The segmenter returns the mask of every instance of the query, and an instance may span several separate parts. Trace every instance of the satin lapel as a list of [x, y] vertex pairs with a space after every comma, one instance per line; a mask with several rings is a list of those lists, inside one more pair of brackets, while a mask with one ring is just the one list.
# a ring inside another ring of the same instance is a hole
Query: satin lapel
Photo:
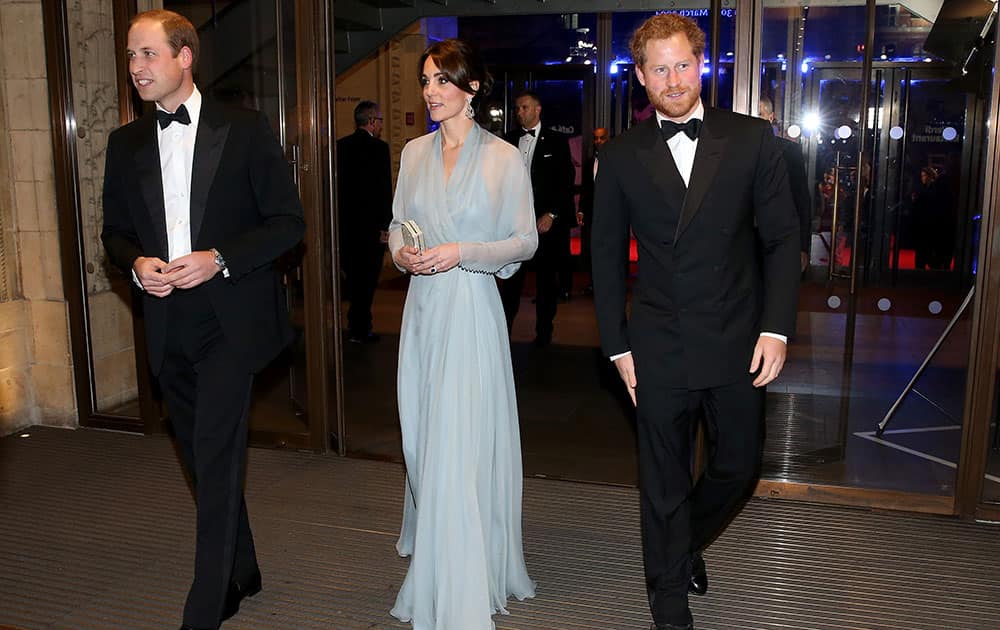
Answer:
[[639, 124], [645, 126], [638, 140], [639, 146], [636, 153], [639, 161], [647, 170], [650, 177], [662, 194], [661, 196], [676, 212], [680, 212], [686, 192], [685, 185], [670, 151], [663, 139], [654, 116]]
[[211, 101], [205, 100], [202, 105], [195, 145], [192, 170], [190, 206], [192, 248], [197, 248], [198, 237], [206, 210], [208, 195], [220, 161], [231, 124], [222, 118], [222, 113]]
[[138, 134], [141, 141], [135, 153], [136, 170], [138, 183], [158, 239], [159, 249], [156, 255], [166, 260], [168, 256], [168, 244], [166, 231], [165, 208], [160, 160], [158, 148], [158, 139], [155, 127], [155, 117], [151, 112], [139, 120], [140, 127]]
[[726, 144], [726, 139], [719, 129], [718, 119], [713, 116], [713, 110], [706, 108], [703, 126], [700, 134], [690, 177], [688, 191], [686, 196], [675, 236], [675, 244], [700, 209], [705, 196], [712, 185], [721, 162]]

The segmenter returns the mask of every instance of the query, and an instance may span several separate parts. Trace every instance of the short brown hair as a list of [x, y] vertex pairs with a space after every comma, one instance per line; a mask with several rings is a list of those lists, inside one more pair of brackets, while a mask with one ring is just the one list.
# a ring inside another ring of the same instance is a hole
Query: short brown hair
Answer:
[[706, 38], [705, 34], [694, 19], [673, 13], [660, 13], [649, 18], [637, 28], [632, 37], [630, 44], [630, 48], [635, 65], [642, 68], [646, 61], [646, 44], [652, 40], [667, 39], [672, 36], [680, 33], [685, 35], [691, 44], [692, 51], [695, 56], [703, 56]]
[[[418, 76], [422, 75], [424, 66], [428, 58], [432, 59], [444, 77], [450, 82], [467, 93], [475, 96], [473, 106], [483, 97], [489, 94], [493, 81], [476, 47], [470, 43], [460, 39], [446, 39], [430, 45], [419, 58]], [[473, 89], [471, 84], [474, 80], [479, 82], [478, 90]]]
[[197, 31], [191, 22], [184, 16], [170, 10], [149, 10], [136, 15], [129, 21], [129, 30], [139, 21], [148, 20], [161, 24], [164, 30], [174, 57], [178, 55], [183, 47], [188, 47], [192, 54], [192, 74], [197, 68], [200, 45]]
[[539, 96], [535, 91], [528, 89], [523, 89], [516, 93], [515, 98], [515, 102], [522, 98], [529, 98], [533, 100], [535, 104], [541, 106], [542, 102]]

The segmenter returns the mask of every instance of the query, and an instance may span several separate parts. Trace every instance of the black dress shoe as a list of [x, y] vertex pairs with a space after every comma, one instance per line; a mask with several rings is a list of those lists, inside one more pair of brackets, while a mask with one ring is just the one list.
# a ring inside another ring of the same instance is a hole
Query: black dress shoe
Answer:
[[210, 629], [204, 628], [206, 629], [192, 627], [194, 626], [182, 625], [184, 626], [181, 626], [180, 630], [212, 630]]
[[692, 568], [690, 580], [688, 586], [688, 592], [695, 595], [705, 595], [708, 589], [708, 580], [705, 562], [700, 552], [692, 555]]
[[236, 614], [239, 610], [240, 605], [243, 599], [254, 596], [261, 591], [262, 585], [259, 571], [248, 578], [239, 582], [235, 581], [230, 582], [222, 617], [222, 621], [228, 620]]
[[694, 626], [692, 622], [684, 625], [664, 624], [658, 624], [654, 623], [650, 625], [650, 630], [694, 630]]

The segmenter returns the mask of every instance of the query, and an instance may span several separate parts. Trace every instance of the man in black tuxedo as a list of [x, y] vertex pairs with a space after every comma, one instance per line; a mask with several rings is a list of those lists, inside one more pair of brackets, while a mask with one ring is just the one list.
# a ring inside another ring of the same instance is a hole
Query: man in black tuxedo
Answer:
[[[505, 136], [506, 140], [519, 148], [530, 173], [539, 237], [539, 245], [530, 267], [536, 272], [536, 346], [547, 346], [551, 341], [559, 291], [559, 273], [565, 266], [569, 251], [569, 231], [576, 218], [573, 197], [575, 173], [567, 139], [563, 134], [543, 128], [540, 118], [542, 109], [539, 97], [534, 92], [526, 91], [519, 94], [515, 102], [519, 125]], [[509, 330], [518, 311], [525, 280], [526, 266], [522, 266], [520, 270], [501, 284], [501, 295]]]
[[[778, 376], [785, 360], [787, 338], [794, 331], [798, 281], [798, 227], [781, 151], [765, 121], [702, 106], [700, 91], [705, 35], [691, 18], [662, 13], [647, 20], [635, 32], [631, 46], [637, 74], [657, 112], [602, 148], [595, 186], [592, 252], [596, 309], [603, 350], [613, 361], [637, 409], [643, 555], [649, 602], [656, 630], [693, 629], [688, 590], [701, 593], [708, 587], [701, 551], [721, 530], [751, 491], [758, 470], [763, 436], [764, 386]], [[691, 470], [692, 422], [703, 414], [709, 456], [705, 472], [693, 488]], [[637, 240], [639, 269], [627, 317], [625, 262], [632, 232]]]
[[[593, 208], [594, 180], [596, 172], [600, 149], [611, 138], [608, 129], [601, 127], [593, 129], [592, 142], [593, 148], [590, 156], [584, 163], [582, 167], [580, 194], [576, 218], [577, 224], [580, 228], [581, 252], [581, 258], [588, 269], [591, 265], [590, 249]], [[584, 293], [592, 293], [593, 289], [591, 282], [584, 289]]]
[[803, 273], [809, 265], [812, 234], [812, 203], [806, 170], [805, 163], [799, 143], [780, 135], [775, 127], [775, 117], [773, 105], [769, 98], [762, 97], [759, 102], [759, 116], [770, 123], [772, 130], [775, 134], [787, 167], [789, 182], [800, 226], [800, 268]]
[[354, 109], [355, 133], [337, 140], [338, 199], [340, 262], [346, 276], [347, 296], [350, 302], [348, 313], [348, 340], [355, 343], [371, 343], [379, 340], [379, 336], [372, 332], [372, 304], [386, 248], [388, 226], [392, 218], [392, 187], [390, 154], [388, 144], [381, 140], [382, 117], [377, 104], [371, 101], [362, 101]]
[[142, 100], [156, 103], [156, 110], [113, 132], [108, 141], [103, 201], [104, 219], [102, 239], [111, 262], [127, 272], [141, 291], [151, 369], [158, 379], [183, 461], [193, 481], [197, 508], [195, 575], [185, 604], [183, 628], [215, 628], [238, 611], [241, 600], [261, 590], [261, 580], [243, 494], [248, 434], [247, 423], [253, 377], [292, 340], [282, 281], [274, 266], [275, 260], [301, 240], [304, 230], [302, 209], [290, 170], [265, 116], [253, 111], [229, 109], [202, 97], [192, 81], [200, 47], [196, 30], [184, 16], [159, 9], [137, 15], [130, 24], [126, 45], [130, 76]]

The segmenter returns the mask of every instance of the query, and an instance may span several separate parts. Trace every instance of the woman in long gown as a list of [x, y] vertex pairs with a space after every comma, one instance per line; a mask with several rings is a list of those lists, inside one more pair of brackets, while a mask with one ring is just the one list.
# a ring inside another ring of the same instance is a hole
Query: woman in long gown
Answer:
[[[401, 534], [396, 546], [400, 556], [411, 556], [410, 567], [390, 614], [420, 630], [491, 630], [493, 613], [505, 614], [508, 596], [523, 599], [534, 596], [535, 585], [528, 576], [523, 557], [521, 533], [522, 472], [518, 420], [506, 323], [494, 276], [507, 278], [536, 251], [537, 238], [529, 176], [517, 149], [479, 127], [474, 120], [473, 98], [488, 91], [491, 79], [473, 48], [458, 39], [433, 44], [421, 57], [423, 95], [432, 119], [440, 123], [439, 130], [408, 142], [402, 154], [388, 242], [396, 265], [412, 274], [402, 319], [397, 388], [407, 481]], [[401, 223], [413, 219], [423, 232], [425, 250], [404, 246]]]

